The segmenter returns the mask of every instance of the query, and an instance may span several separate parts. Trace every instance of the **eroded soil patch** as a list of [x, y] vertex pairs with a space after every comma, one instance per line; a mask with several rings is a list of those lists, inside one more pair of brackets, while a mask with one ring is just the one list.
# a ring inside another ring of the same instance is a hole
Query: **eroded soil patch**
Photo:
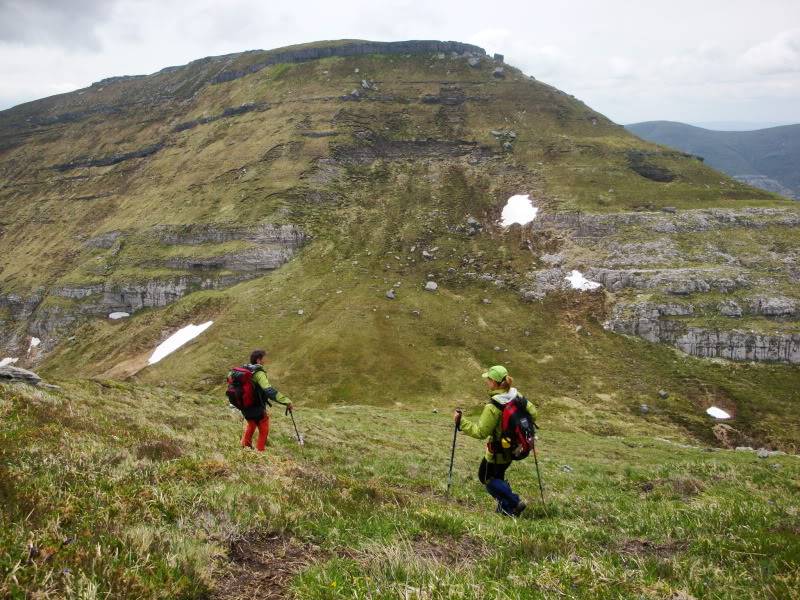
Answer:
[[307, 567], [323, 559], [322, 552], [318, 547], [300, 542], [283, 534], [273, 532], [269, 533], [256, 532], [248, 534], [241, 539], [230, 542], [229, 550], [229, 563], [224, 573], [215, 583], [212, 598], [217, 599], [235, 600], [256, 598], [263, 599], [280, 599], [289, 598], [288, 589], [292, 578]]
[[623, 554], [639, 556], [656, 556], [662, 558], [669, 558], [688, 547], [688, 543], [684, 541], [671, 541], [659, 544], [649, 540], [635, 539], [623, 540], [619, 545], [619, 552]]
[[481, 540], [467, 536], [457, 538], [450, 536], [439, 538], [434, 538], [426, 536], [421, 536], [412, 540], [412, 546], [415, 556], [452, 567], [457, 566], [462, 566], [479, 561], [490, 554], [489, 548]]

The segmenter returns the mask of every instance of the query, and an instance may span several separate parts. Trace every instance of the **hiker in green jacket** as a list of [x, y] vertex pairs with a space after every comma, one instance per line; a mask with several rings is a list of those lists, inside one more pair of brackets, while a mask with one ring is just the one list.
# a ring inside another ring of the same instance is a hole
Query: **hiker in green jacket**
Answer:
[[264, 451], [268, 438], [270, 421], [269, 406], [273, 402], [286, 406], [288, 411], [292, 411], [292, 404], [289, 398], [271, 386], [263, 367], [266, 354], [264, 350], [254, 350], [250, 356], [250, 364], [245, 366], [253, 373], [253, 380], [257, 401], [253, 407], [247, 409], [243, 414], [245, 421], [241, 446], [252, 448], [252, 437], [257, 427], [259, 433], [255, 448], [259, 451]]
[[[459, 430], [471, 437], [482, 440], [488, 440], [486, 453], [479, 466], [478, 475], [480, 481], [498, 502], [497, 512], [507, 516], [519, 516], [527, 506], [512, 490], [510, 485], [505, 479], [505, 472], [513, 460], [503, 450], [501, 418], [504, 406], [519, 396], [517, 389], [513, 387], [513, 380], [504, 366], [496, 365], [481, 375], [486, 381], [489, 391], [490, 401], [485, 405], [477, 423], [464, 416], [460, 410], [455, 411], [454, 420]], [[526, 400], [527, 411], [534, 420], [536, 416], [536, 409], [532, 402]]]

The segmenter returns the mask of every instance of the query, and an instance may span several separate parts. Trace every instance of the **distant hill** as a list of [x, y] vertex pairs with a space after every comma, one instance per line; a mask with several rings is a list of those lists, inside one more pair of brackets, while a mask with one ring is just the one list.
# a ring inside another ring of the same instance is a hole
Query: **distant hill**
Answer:
[[653, 121], [627, 125], [627, 129], [643, 139], [675, 148], [704, 157], [707, 164], [751, 185], [800, 200], [800, 124], [790, 125], [752, 131], [715, 131], [676, 122], [664, 121]]

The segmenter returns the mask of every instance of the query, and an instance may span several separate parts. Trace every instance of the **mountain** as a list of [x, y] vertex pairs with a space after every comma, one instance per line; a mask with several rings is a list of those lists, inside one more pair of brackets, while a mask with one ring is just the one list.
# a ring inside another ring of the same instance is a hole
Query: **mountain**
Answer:
[[[345, 40], [206, 58], [146, 76], [117, 77], [0, 112], [0, 362], [0, 400], [0, 572], [0, 596], [147, 598], [350, 597], [467, 598], [544, 596], [677, 598], [790, 596], [797, 587], [796, 458], [800, 437], [797, 391], [800, 386], [800, 204], [729, 178], [690, 154], [641, 140], [581, 102], [466, 43], [434, 41], [376, 42]], [[543, 505], [532, 461], [514, 464], [508, 477], [530, 505], [521, 520], [504, 520], [474, 475], [485, 444], [457, 434], [453, 488], [445, 493], [456, 406], [476, 418], [486, 401], [481, 371], [492, 364], [506, 364], [520, 392], [537, 404]], [[293, 420], [275, 410], [266, 454], [238, 448], [242, 419], [226, 407], [223, 377], [256, 347], [267, 349], [270, 382], [292, 398], [303, 447], [296, 442]], [[534, 220], [504, 228], [499, 222], [511, 197]], [[16, 367], [33, 367], [52, 388], [6, 380]], [[154, 349], [190, 331], [195, 338], [155, 362]], [[708, 416], [713, 407], [730, 413], [724, 422]]]
[[752, 131], [714, 131], [680, 123], [665, 121], [655, 121], [626, 125], [628, 129], [643, 139], [701, 156], [710, 165], [748, 184], [795, 199], [800, 199], [800, 124], [774, 127]]
[[[417, 41], [390, 43], [339, 41], [202, 59], [150, 75], [110, 78], [78, 91], [31, 102], [0, 113], [0, 342], [4, 356], [56, 378], [98, 376], [206, 390], [217, 387], [221, 373], [261, 345], [274, 352], [274, 372], [314, 403], [428, 401], [431, 394], [467, 398], [480, 364], [510, 362], [543, 398], [606, 396], [620, 411], [649, 401], [659, 388], [672, 390], [670, 419], [702, 436], [714, 438], [702, 405], [715, 402], [736, 406], [747, 433], [778, 444], [794, 444], [794, 434], [773, 422], [793, 393], [800, 357], [797, 241], [799, 206], [724, 176], [690, 155], [644, 142], [574, 98], [471, 46], [455, 42]], [[497, 223], [509, 196], [528, 194], [540, 213], [530, 225], [505, 229]], [[148, 364], [154, 348], [181, 327], [214, 321], [195, 341], [155, 364]], [[694, 356], [770, 363], [747, 372], [673, 356], [671, 346]], [[603, 286], [595, 293], [572, 290], [567, 276], [575, 269]], [[753, 408], [762, 401], [779, 408], [766, 412]], [[688, 415], [681, 403], [701, 409]]]

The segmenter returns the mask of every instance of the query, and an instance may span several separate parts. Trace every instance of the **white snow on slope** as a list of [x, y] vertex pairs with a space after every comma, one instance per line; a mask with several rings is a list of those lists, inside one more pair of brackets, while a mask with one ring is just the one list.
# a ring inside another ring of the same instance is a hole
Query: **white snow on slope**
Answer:
[[513, 224], [517, 223], [521, 225], [526, 225], [535, 219], [539, 210], [539, 207], [534, 207], [528, 194], [510, 196], [501, 214], [501, 226], [508, 227]]
[[214, 323], [210, 321], [199, 325], [195, 325], [191, 324], [177, 331], [163, 342], [157, 346], [153, 353], [148, 360], [148, 364], [155, 364], [168, 355], [199, 335]]
[[717, 419], [730, 419], [731, 415], [725, 411], [715, 406], [707, 408], [706, 413], [709, 415]]
[[0, 367], [2, 367], [15, 364], [19, 359], [17, 358], [7, 357], [0, 360]]
[[597, 282], [591, 281], [585, 278], [582, 273], [576, 270], [572, 270], [570, 275], [565, 278], [570, 284], [573, 289], [584, 291], [593, 290], [598, 288], [602, 285]]
[[130, 317], [130, 314], [126, 312], [113, 312], [108, 315], [109, 319], [116, 320], [129, 317]]

